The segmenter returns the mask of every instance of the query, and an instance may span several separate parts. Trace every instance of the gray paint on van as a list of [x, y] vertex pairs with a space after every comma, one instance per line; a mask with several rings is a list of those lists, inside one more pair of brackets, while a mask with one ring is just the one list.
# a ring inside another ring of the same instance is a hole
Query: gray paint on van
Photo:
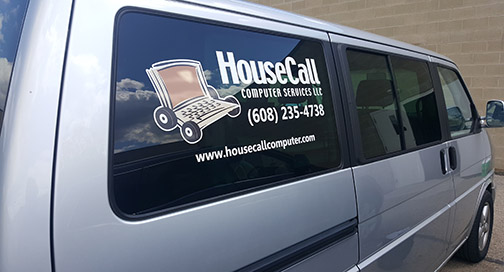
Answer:
[[71, 1], [50, 0], [48, 1], [30, 1], [20, 40], [12, 77], [9, 96], [7, 101], [0, 141], [0, 271], [51, 271], [51, 261], [50, 228], [52, 173], [55, 138], [60, 88], [71, 7]]

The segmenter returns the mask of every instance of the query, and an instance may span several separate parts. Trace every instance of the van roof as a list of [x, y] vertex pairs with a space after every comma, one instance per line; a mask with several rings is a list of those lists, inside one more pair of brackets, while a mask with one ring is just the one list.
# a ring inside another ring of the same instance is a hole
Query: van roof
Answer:
[[287, 23], [294, 25], [323, 31], [359, 39], [387, 45], [415, 52], [446, 60], [453, 63], [453, 61], [447, 57], [436, 52], [403, 42], [353, 28], [293, 13], [262, 5], [239, 0], [179, 0], [181, 1], [195, 4], [248, 15], [263, 18], [268, 18], [271, 20]]

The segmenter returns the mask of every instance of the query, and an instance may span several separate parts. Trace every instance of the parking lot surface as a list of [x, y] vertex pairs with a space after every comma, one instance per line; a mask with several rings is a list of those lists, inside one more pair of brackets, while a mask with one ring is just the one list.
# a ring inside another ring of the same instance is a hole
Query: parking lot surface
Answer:
[[494, 205], [494, 221], [492, 238], [490, 248], [487, 256], [484, 260], [477, 264], [468, 263], [454, 256], [440, 271], [441, 272], [500, 272], [504, 271], [504, 176], [495, 176], [497, 189], [496, 190], [496, 197]]

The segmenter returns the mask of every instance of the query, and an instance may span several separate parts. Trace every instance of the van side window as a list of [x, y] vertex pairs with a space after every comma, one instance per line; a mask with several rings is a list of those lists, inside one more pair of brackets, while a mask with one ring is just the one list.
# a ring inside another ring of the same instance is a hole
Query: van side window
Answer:
[[338, 168], [342, 164], [331, 90], [322, 43], [318, 41], [270, 34], [194, 21], [137, 12], [128, 11], [118, 16], [114, 58], [115, 84], [113, 91], [112, 169], [109, 193], [114, 209], [129, 218], [145, 217], [164, 211], [183, 208], [251, 191], [301, 179], [311, 174]]
[[472, 112], [471, 102], [459, 77], [453, 70], [442, 67], [438, 67], [438, 71], [441, 83], [448, 116], [448, 123], [450, 132], [452, 137], [462, 136], [470, 133], [473, 125], [475, 117]]
[[392, 78], [388, 66], [386, 57], [382, 55], [361, 52], [359, 51], [348, 50], [347, 53], [352, 83], [356, 101], [357, 111], [359, 122], [362, 147], [365, 158], [370, 158], [401, 150], [400, 131], [395, 98], [393, 92]]
[[397, 57], [391, 57], [392, 68], [396, 83], [396, 89], [399, 97], [406, 149], [437, 141], [441, 139], [441, 132], [437, 104], [428, 66], [426, 62], [419, 61]]
[[368, 159], [393, 152], [412, 148], [441, 140], [441, 132], [438, 109], [429, 68], [426, 62], [393, 56], [389, 58], [383, 55], [352, 50], [347, 50], [347, 55], [359, 122], [361, 141], [364, 157]]
[[26, 11], [28, 6], [28, 0], [21, 0], [17, 1], [4, 1], [0, 2], [0, 28], [0, 107], [0, 131], [1, 131], [6, 103], [7, 95], [10, 83], [13, 66], [17, 51], [20, 36]]

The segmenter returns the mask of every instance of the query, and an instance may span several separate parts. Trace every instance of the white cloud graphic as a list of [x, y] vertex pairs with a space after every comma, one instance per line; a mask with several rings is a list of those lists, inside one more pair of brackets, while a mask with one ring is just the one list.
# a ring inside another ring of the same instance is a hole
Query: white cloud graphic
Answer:
[[210, 70], [205, 70], [204, 73], [204, 75], [207, 81], [208, 81], [212, 79], [213, 72]]
[[145, 84], [130, 78], [124, 78], [116, 83], [115, 132], [115, 145], [114, 149], [115, 153], [138, 149], [149, 146], [173, 142], [182, 141], [178, 131], [171, 133], [167, 133], [159, 129], [155, 124], [153, 118], [153, 110], [160, 105], [156, 92], [145, 89]]
[[131, 99], [136, 100], [143, 100], [148, 101], [152, 98], [157, 99], [157, 96], [155, 92], [147, 90], [135, 90], [134, 92], [130, 91], [121, 90], [117, 90], [116, 93], [116, 101], [119, 102], [123, 102], [131, 100]]
[[225, 88], [222, 86], [219, 88], [217, 90], [221, 98], [229, 95], [234, 95], [239, 92], [244, 88], [248, 87], [248, 85], [243, 83], [240, 85], [230, 85], [229, 87]]
[[137, 100], [141, 100], [148, 101], [153, 98], [157, 100], [157, 96], [154, 91], [146, 90], [142, 89], [146, 86], [143, 83], [129, 78], [126, 78], [116, 83], [116, 102], [123, 102], [131, 100], [129, 99]]
[[133, 89], [140, 90], [144, 88], [145, 86], [145, 84], [141, 82], [128, 78], [124, 78], [119, 81], [116, 86], [116, 90], [124, 90]]

